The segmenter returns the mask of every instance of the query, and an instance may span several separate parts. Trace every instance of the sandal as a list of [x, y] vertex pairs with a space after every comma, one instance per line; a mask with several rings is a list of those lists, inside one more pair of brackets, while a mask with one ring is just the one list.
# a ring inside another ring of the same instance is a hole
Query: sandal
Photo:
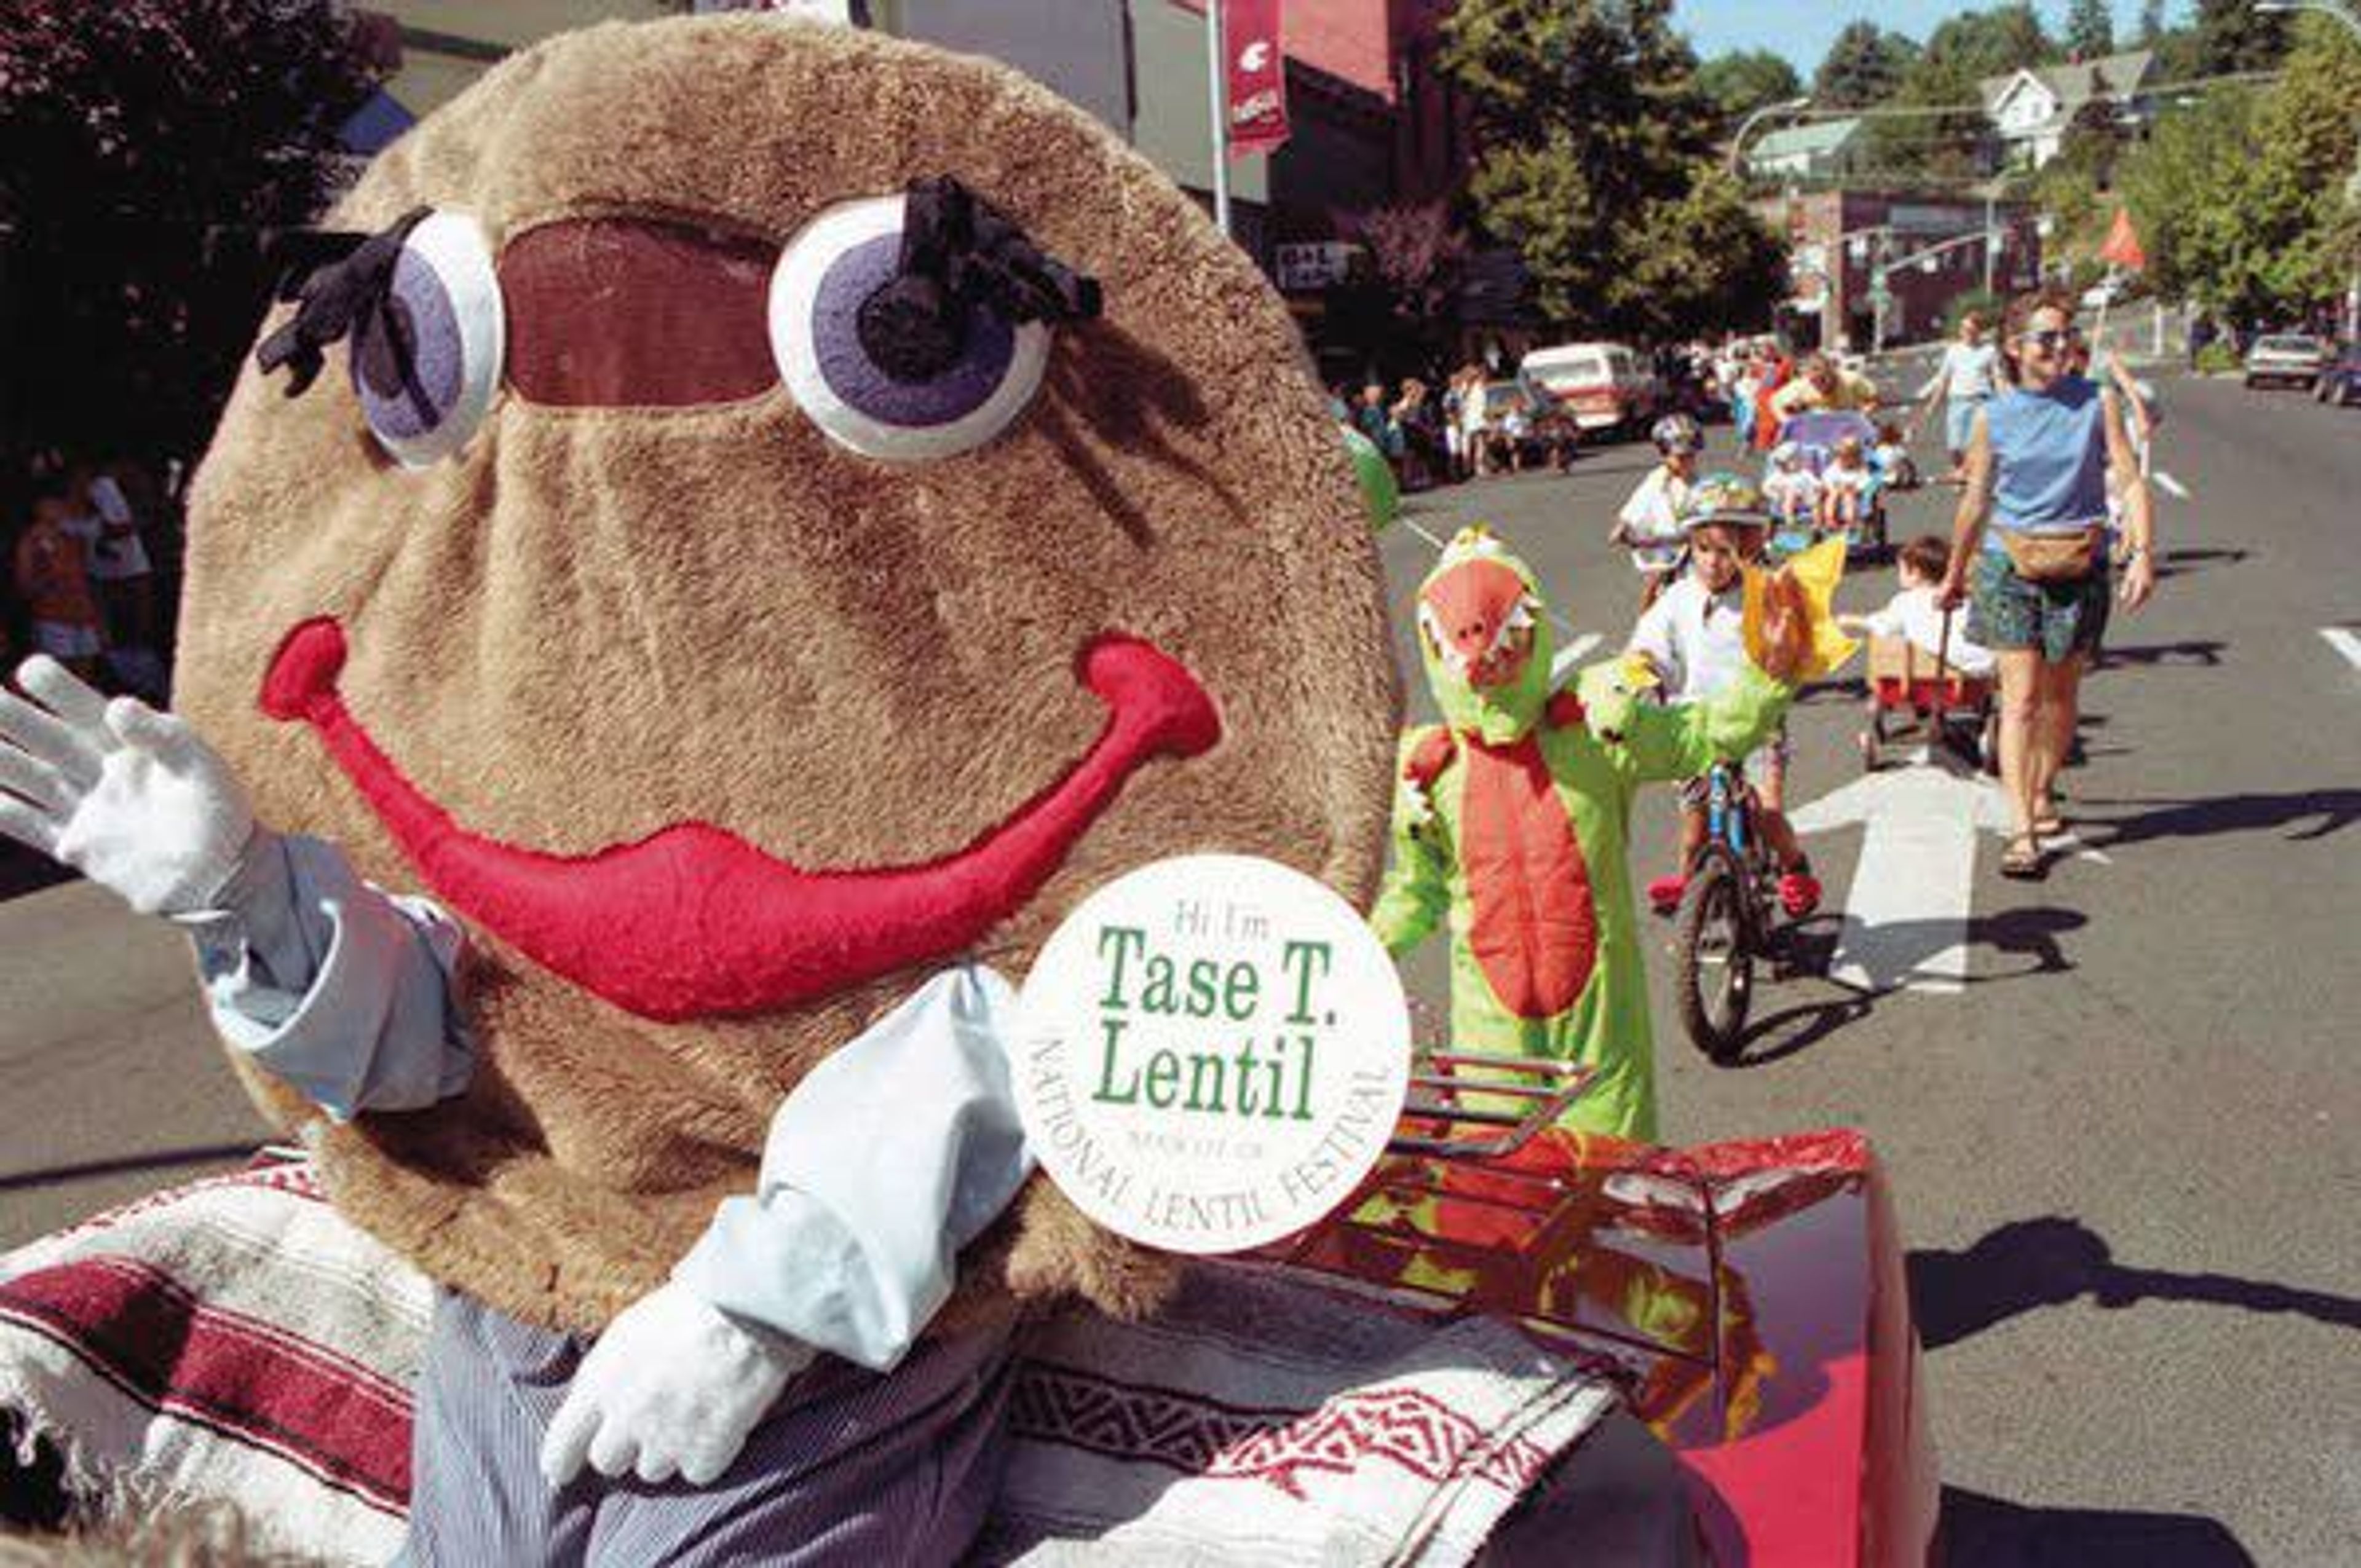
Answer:
[[2000, 861], [1999, 869], [2002, 875], [2014, 880], [2039, 880], [2044, 874], [2044, 857], [2036, 832], [2013, 835]]
[[2066, 825], [2062, 816], [2053, 813], [2037, 817], [2032, 825], [2034, 834], [2040, 839], [2059, 838], [2064, 834]]

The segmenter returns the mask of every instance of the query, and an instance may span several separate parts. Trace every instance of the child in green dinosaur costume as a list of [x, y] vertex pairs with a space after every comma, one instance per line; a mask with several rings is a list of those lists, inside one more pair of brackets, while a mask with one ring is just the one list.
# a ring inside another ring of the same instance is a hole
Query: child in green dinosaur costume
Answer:
[[1640, 784], [1701, 774], [1716, 758], [1743, 756], [1768, 737], [1784, 710], [1811, 646], [1810, 607], [1790, 581], [1767, 586], [1761, 652], [1713, 701], [1676, 708], [1640, 703], [1607, 665], [1586, 673], [1582, 693], [1554, 689], [1549, 622], [1533, 573], [1481, 527], [1458, 534], [1417, 595], [1418, 639], [1444, 724], [1413, 728], [1403, 737], [1392, 827], [1393, 861], [1370, 919], [1397, 957], [1418, 945], [1447, 913], [1452, 938], [1452, 1044], [1463, 1050], [1552, 1058], [1594, 1066], [1598, 1080], [1565, 1116], [1565, 1124], [1649, 1141], [1657, 1136], [1647, 994], [1627, 869], [1628, 812]]

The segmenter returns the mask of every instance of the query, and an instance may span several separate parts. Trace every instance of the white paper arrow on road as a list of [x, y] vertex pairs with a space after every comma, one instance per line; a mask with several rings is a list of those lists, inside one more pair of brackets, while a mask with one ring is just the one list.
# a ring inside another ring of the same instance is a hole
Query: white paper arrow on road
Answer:
[[[1828, 973], [1840, 984], [1875, 992], [1895, 989], [1952, 992], [1962, 990], [1969, 971], [1968, 924], [1971, 916], [1978, 831], [2007, 832], [2011, 821], [2005, 795], [1995, 783], [1978, 774], [1963, 773], [1941, 758], [1865, 775], [1791, 813], [1791, 823], [1799, 833], [1814, 834], [1861, 823], [1866, 829]], [[2048, 841], [2050, 847], [2103, 862], [2106, 856], [2069, 833]]]

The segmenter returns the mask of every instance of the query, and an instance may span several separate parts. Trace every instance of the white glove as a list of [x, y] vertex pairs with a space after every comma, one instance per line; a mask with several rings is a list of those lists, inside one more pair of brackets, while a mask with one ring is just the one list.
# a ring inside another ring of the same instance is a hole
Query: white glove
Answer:
[[18, 683], [40, 706], [0, 689], [0, 788], [14, 795], [0, 795], [0, 831], [66, 863], [120, 895], [140, 913], [173, 915], [205, 909], [235, 873], [256, 828], [247, 795], [225, 762], [183, 720], [126, 696], [108, 701], [48, 655], [35, 655], [20, 666]]
[[692, 1486], [706, 1486], [721, 1476], [792, 1376], [812, 1362], [813, 1350], [794, 1341], [757, 1337], [682, 1285], [667, 1282], [620, 1313], [585, 1357], [541, 1447], [541, 1470], [553, 1487], [562, 1487], [580, 1473], [584, 1461], [609, 1478], [633, 1475], [652, 1485], [678, 1475]]

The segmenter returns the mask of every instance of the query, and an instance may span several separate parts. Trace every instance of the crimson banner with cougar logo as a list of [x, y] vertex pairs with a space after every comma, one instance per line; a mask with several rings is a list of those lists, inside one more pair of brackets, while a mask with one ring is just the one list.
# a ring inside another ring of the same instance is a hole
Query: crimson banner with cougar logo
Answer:
[[1214, 0], [1220, 5], [1227, 64], [1225, 100], [1228, 106], [1227, 143], [1231, 159], [1274, 150], [1288, 139], [1284, 60], [1280, 32], [1281, 0]]

